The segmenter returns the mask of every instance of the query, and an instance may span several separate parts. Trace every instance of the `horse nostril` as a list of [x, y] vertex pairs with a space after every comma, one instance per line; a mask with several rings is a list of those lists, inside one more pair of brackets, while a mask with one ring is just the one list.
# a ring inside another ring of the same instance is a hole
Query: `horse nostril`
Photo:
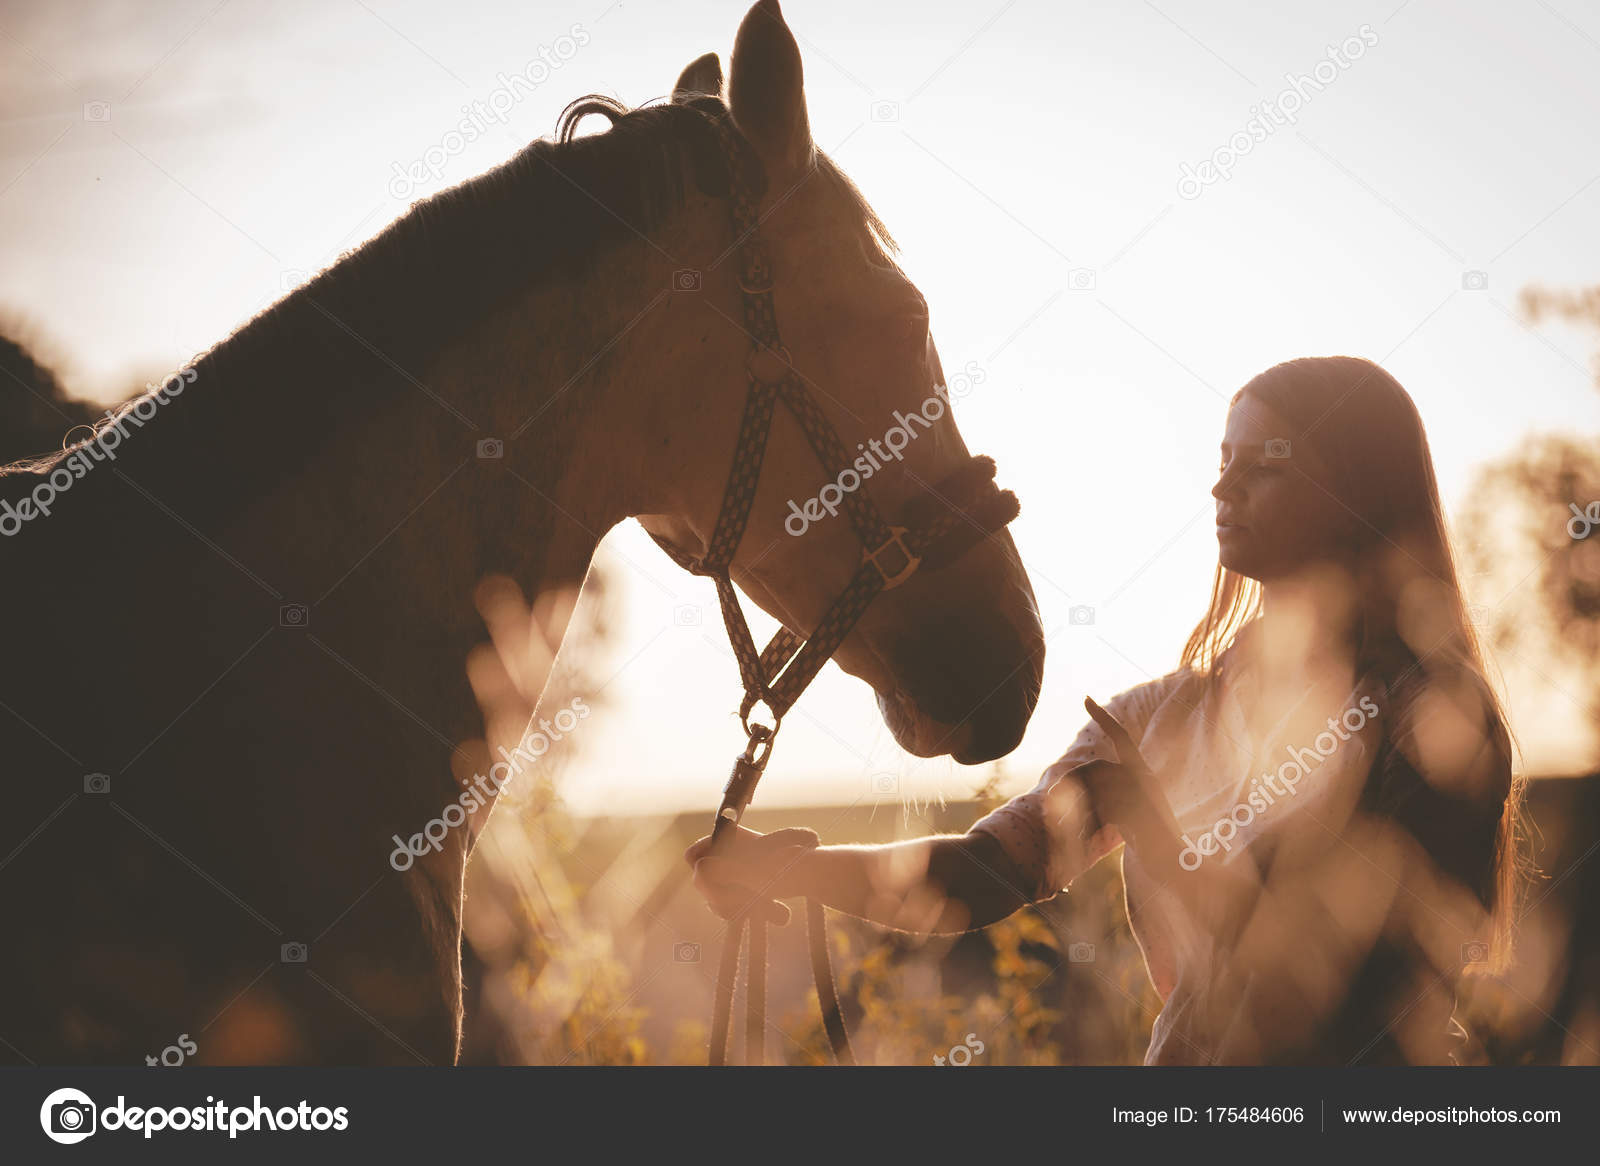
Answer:
[[1042, 674], [1042, 656], [1037, 644], [1026, 642], [1001, 612], [982, 609], [939, 622], [894, 656], [899, 687], [921, 715], [946, 726], [944, 746], [958, 763], [973, 764], [1003, 756], [1018, 745], [1037, 702]]
[[1037, 685], [1023, 668], [1009, 677], [978, 706], [966, 721], [968, 731], [965, 743], [951, 754], [960, 764], [975, 764], [996, 759], [1010, 753], [1021, 741], [1037, 700]]

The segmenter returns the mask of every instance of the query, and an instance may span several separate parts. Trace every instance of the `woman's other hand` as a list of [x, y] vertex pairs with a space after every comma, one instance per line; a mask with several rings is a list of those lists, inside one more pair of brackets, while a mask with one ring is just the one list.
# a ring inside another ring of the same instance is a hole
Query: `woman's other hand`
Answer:
[[1142, 849], [1164, 854], [1169, 848], [1175, 861], [1178, 850], [1178, 830], [1159, 782], [1128, 731], [1111, 713], [1086, 696], [1084, 703], [1086, 711], [1112, 742], [1117, 755], [1117, 761], [1096, 760], [1079, 767], [1073, 772], [1089, 787], [1099, 817], [1137, 838], [1135, 845]]
[[1073, 771], [1089, 788], [1101, 818], [1118, 826], [1137, 854], [1142, 866], [1177, 896], [1199, 918], [1206, 919], [1214, 936], [1236, 936], [1245, 923], [1261, 889], [1253, 867], [1232, 869], [1223, 865], [1191, 870], [1180, 862], [1182, 834], [1159, 781], [1126, 728], [1109, 712], [1087, 697], [1084, 708], [1111, 740], [1119, 759], [1115, 762], [1095, 760]]

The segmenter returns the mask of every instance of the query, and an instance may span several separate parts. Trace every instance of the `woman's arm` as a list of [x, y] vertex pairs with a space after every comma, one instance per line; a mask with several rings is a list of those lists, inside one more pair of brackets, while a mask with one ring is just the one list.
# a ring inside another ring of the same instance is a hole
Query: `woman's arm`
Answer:
[[[843, 912], [896, 929], [920, 933], [954, 933], [988, 926], [1032, 901], [1031, 884], [994, 837], [984, 833], [938, 836], [876, 846], [814, 846], [796, 830], [764, 835], [741, 828], [718, 848], [717, 855], [708, 855], [709, 839], [698, 841], [684, 856], [695, 867], [695, 885], [724, 918], [750, 908], [754, 901], [810, 897]], [[768, 918], [786, 921], [787, 911], [780, 915], [768, 910]]]
[[963, 835], [939, 836], [883, 846], [841, 846], [818, 849], [812, 856], [813, 895], [836, 909], [897, 929], [928, 933], [950, 933], [979, 929], [1004, 918], [1033, 901], [1025, 875], [1012, 863], [996, 839], [982, 832]]
[[[765, 835], [739, 828], [711, 856], [709, 838], [701, 838], [684, 855], [695, 871], [694, 882], [715, 912], [727, 919], [745, 911], [782, 925], [790, 914], [780, 899], [809, 896], [841, 911], [897, 929], [923, 933], [950, 933], [982, 928], [1028, 904], [1049, 898], [1122, 842], [1109, 814], [1097, 813], [1092, 785], [1103, 791], [1117, 767], [1091, 766], [1119, 751], [1093, 718], [1061, 759], [1047, 769], [1034, 789], [997, 808], [964, 835], [946, 835], [876, 846], [847, 845], [820, 847], [813, 832], [794, 828]], [[1136, 741], [1183, 674], [1175, 673], [1117, 695], [1108, 710]]]

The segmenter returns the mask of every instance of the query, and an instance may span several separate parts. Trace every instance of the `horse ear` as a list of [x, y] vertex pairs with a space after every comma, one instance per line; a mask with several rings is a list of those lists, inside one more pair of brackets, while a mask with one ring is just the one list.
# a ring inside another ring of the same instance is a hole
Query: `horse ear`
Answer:
[[733, 52], [729, 87], [730, 107], [735, 122], [769, 166], [782, 170], [801, 170], [811, 165], [813, 150], [803, 88], [803, 68], [798, 46], [784, 20], [777, 0], [760, 0], [749, 11], [740, 25]]
[[672, 103], [684, 104], [697, 95], [720, 97], [722, 92], [723, 76], [719, 60], [715, 53], [707, 53], [690, 63], [679, 76], [671, 96]]

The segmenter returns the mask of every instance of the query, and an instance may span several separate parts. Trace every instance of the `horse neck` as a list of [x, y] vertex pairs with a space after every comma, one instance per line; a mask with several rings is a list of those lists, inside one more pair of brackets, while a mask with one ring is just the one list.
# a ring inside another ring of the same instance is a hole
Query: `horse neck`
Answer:
[[[551, 529], [558, 543], [595, 544], [618, 520], [644, 513], [715, 515], [740, 415], [748, 340], [741, 321], [734, 260], [713, 265], [732, 239], [726, 202], [718, 199], [692, 194], [683, 207], [652, 239], [632, 239], [597, 256], [580, 282], [540, 287], [512, 308], [487, 320], [443, 357], [447, 381], [490, 388], [478, 395], [485, 433], [504, 439], [506, 469], [539, 487], [517, 495], [525, 501], [545, 501], [556, 513]], [[702, 277], [693, 291], [675, 289], [675, 278], [686, 267]]]
[[[472, 561], [513, 576], [530, 596], [542, 586], [581, 582], [599, 538], [634, 507], [652, 470], [640, 452], [664, 423], [656, 391], [669, 376], [657, 288], [667, 288], [671, 264], [638, 240], [601, 254], [579, 279], [534, 284], [442, 345], [404, 353], [404, 376], [389, 375], [387, 355], [369, 355], [337, 300], [287, 301], [276, 309], [311, 323], [320, 340], [304, 353], [305, 328], [246, 329], [197, 365], [196, 384], [125, 447], [118, 464], [156, 496], [184, 499], [181, 515], [209, 538], [244, 528], [241, 540], [309, 575], [381, 540], [397, 519], [393, 499], [424, 501], [406, 524], [428, 529], [438, 557]], [[484, 456], [487, 442], [500, 442], [500, 457]]]
[[[436, 378], [451, 397], [471, 402], [467, 410], [481, 428], [481, 439], [502, 441], [503, 485], [510, 510], [543, 517], [544, 583], [579, 582], [597, 543], [617, 521], [660, 506], [675, 506], [684, 475], [710, 469], [693, 438], [698, 415], [714, 397], [703, 383], [693, 392], [705, 326], [691, 337], [684, 303], [674, 303], [670, 283], [688, 234], [704, 225], [685, 223], [661, 243], [636, 240], [598, 255], [581, 280], [538, 287], [504, 311], [491, 316], [439, 356]], [[513, 539], [523, 541], [527, 525], [520, 519], [511, 524]]]
[[[488, 573], [510, 575], [530, 600], [545, 587], [581, 584], [600, 539], [618, 520], [636, 513], [680, 512], [691, 486], [699, 509], [714, 514], [739, 412], [733, 396], [746, 343], [738, 325], [669, 290], [677, 266], [709, 267], [730, 236], [724, 202], [695, 197], [650, 243], [634, 237], [607, 247], [568, 280], [532, 281], [438, 346], [413, 337], [409, 351], [387, 342], [381, 310], [363, 318], [359, 280], [342, 300], [315, 283], [196, 362], [194, 381], [119, 448], [117, 461], [92, 472], [123, 475], [133, 488], [102, 493], [119, 511], [94, 517], [85, 495], [37, 532], [72, 545], [87, 542], [89, 521], [186, 528], [196, 537], [178, 547], [226, 573], [231, 563], [283, 604], [308, 603], [313, 626], [323, 616], [359, 623], [357, 655], [384, 660], [374, 679], [399, 694], [410, 676], [432, 676], [412, 707], [449, 707], [451, 731], [469, 719], [456, 683], [465, 655], [485, 632], [472, 607], [473, 588]], [[731, 262], [706, 272], [702, 295], [737, 313]], [[393, 642], [383, 629], [425, 627], [426, 644]], [[500, 458], [478, 457], [480, 441], [504, 442]], [[160, 589], [166, 569], [151, 565], [149, 586]], [[357, 337], [384, 344], [381, 356]]]

